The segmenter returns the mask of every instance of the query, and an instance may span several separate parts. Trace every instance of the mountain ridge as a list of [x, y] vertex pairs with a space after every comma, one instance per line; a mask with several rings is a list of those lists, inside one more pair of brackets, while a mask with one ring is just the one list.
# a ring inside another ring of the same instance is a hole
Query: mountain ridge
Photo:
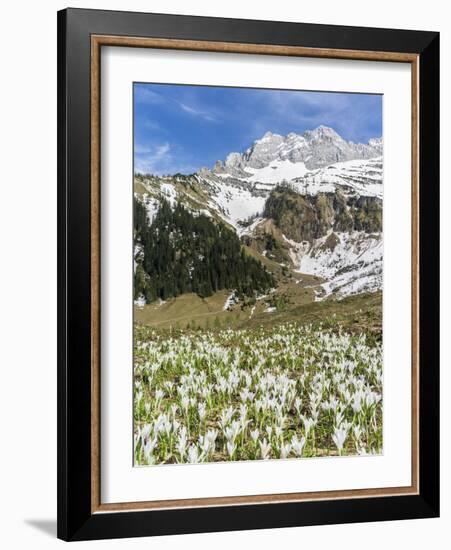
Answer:
[[[217, 224], [224, 224], [238, 236], [262, 263], [270, 260], [276, 272], [291, 272], [291, 277], [305, 274], [320, 278], [315, 294], [319, 301], [333, 295], [338, 298], [362, 292], [375, 292], [382, 286], [382, 246], [383, 138], [371, 138], [366, 145], [347, 141], [331, 128], [320, 126], [302, 134], [290, 133], [285, 136], [268, 131], [243, 153], [230, 153], [224, 162], [218, 161], [212, 170], [205, 168], [192, 175], [177, 174], [172, 176], [135, 175], [135, 197], [145, 208], [150, 226], [164, 200], [173, 209], [180, 203], [194, 216], [204, 215]], [[141, 262], [137, 254], [134, 261]]]
[[218, 160], [214, 166], [212, 172], [217, 173], [228, 173], [233, 176], [252, 176], [246, 169], [259, 169], [276, 160], [288, 160], [293, 163], [303, 162], [308, 170], [321, 168], [330, 164], [350, 160], [375, 158], [382, 155], [383, 142], [381, 138], [373, 137], [366, 143], [355, 143], [344, 139], [333, 129], [327, 126], [321, 125], [312, 130], [307, 130], [301, 134], [292, 131], [285, 136], [267, 131], [261, 138], [256, 140], [244, 153], [232, 152], [226, 157], [225, 161]]

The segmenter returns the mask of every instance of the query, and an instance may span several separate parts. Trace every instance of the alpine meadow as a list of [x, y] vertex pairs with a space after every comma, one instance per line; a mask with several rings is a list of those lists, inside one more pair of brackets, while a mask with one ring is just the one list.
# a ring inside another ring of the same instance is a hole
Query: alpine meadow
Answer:
[[381, 95], [134, 83], [134, 291], [134, 466], [225, 461], [290, 459], [383, 453], [383, 358], [382, 354], [383, 180], [382, 99]]

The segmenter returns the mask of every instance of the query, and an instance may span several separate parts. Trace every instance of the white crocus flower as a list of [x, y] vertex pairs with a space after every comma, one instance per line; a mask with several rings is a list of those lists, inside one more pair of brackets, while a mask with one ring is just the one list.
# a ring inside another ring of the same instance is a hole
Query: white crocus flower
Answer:
[[190, 401], [188, 397], [189, 396], [184, 395], [181, 400], [181, 405], [185, 412], [187, 411], [189, 407]]
[[234, 453], [236, 449], [236, 446], [234, 442], [230, 441], [228, 441], [226, 445], [227, 451], [230, 457], [232, 458]]
[[342, 424], [344, 417], [344, 410], [340, 409], [337, 409], [335, 412], [335, 424], [336, 426], [340, 426]]
[[348, 434], [348, 430], [347, 426], [341, 426], [335, 428], [334, 433], [332, 436], [332, 439], [338, 450], [340, 454], [342, 450], [346, 439]]
[[330, 409], [334, 411], [334, 413], [337, 409], [339, 405], [339, 400], [335, 397], [331, 397], [329, 401]]
[[209, 429], [205, 435], [206, 440], [214, 447], [215, 442], [217, 438], [218, 432], [216, 429]]
[[177, 450], [179, 453], [182, 459], [184, 458], [186, 452], [187, 444], [187, 431], [186, 427], [183, 426], [180, 430], [180, 431], [177, 443]]
[[166, 434], [167, 437], [169, 438], [173, 429], [173, 426], [170, 420], [168, 419], [166, 419], [163, 426], [164, 426], [164, 430]]
[[236, 438], [240, 432], [241, 426], [240, 422], [236, 421], [233, 421], [231, 425], [225, 428], [224, 433], [226, 437], [227, 440], [230, 441], [234, 442]]
[[298, 397], [297, 396], [294, 402], [294, 407], [299, 415], [302, 407], [302, 400]]
[[274, 429], [276, 437], [279, 438], [281, 438], [283, 433], [283, 428], [280, 426], [276, 426]]
[[377, 404], [381, 399], [381, 395], [376, 393], [377, 392], [368, 392], [365, 397], [365, 400], [367, 407], [371, 407], [373, 405]]
[[139, 431], [139, 435], [141, 438], [143, 445], [145, 444], [150, 435], [150, 434], [152, 427], [150, 424], [145, 424]]
[[363, 431], [360, 425], [355, 424], [354, 426], [353, 424], [353, 431], [355, 439], [358, 441], [362, 438], [361, 437]]
[[266, 460], [269, 456], [271, 451], [271, 447], [270, 442], [269, 444], [265, 437], [264, 440], [259, 442], [260, 446], [261, 455], [262, 459]]
[[302, 456], [303, 449], [305, 445], [306, 440], [303, 436], [299, 439], [295, 434], [292, 438], [291, 443], [292, 448], [295, 453], [298, 457]]
[[163, 399], [165, 394], [163, 390], [159, 389], [157, 389], [155, 393], [155, 397], [156, 401], [159, 401]]
[[307, 437], [310, 431], [314, 425], [315, 424], [314, 420], [303, 415], [301, 415], [301, 419], [304, 425], [305, 436]]
[[250, 435], [254, 443], [258, 440], [260, 433], [258, 429], [255, 429], [250, 431]]
[[291, 444], [289, 443], [285, 444], [283, 444], [280, 449], [281, 457], [282, 459], [286, 459], [289, 455], [291, 451]]
[[198, 412], [200, 423], [201, 421], [202, 423], [206, 416], [206, 407], [204, 403], [199, 403], [198, 406]]
[[149, 439], [146, 443], [143, 448], [144, 457], [147, 462], [152, 462], [152, 454], [154, 450], [157, 443], [157, 438], [153, 438], [155, 439]]
[[359, 413], [362, 409], [362, 400], [364, 396], [363, 396], [362, 392], [358, 391], [353, 395], [351, 404], [352, 408], [355, 413]]
[[188, 462], [192, 464], [195, 464], [201, 462], [201, 456], [199, 455], [199, 451], [196, 445], [195, 444], [191, 444], [188, 450]]
[[232, 406], [222, 410], [220, 414], [220, 423], [222, 427], [225, 427], [230, 421], [233, 415], [233, 410]]
[[211, 450], [212, 450], [212, 446], [209, 440], [203, 435], [199, 435], [198, 440], [199, 447], [200, 447], [204, 456], [208, 456]]

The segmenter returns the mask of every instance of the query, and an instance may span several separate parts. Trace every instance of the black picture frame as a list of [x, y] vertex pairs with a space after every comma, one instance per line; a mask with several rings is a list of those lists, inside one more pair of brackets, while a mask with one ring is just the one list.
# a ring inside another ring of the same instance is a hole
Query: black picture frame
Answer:
[[[430, 32], [260, 21], [78, 9], [58, 11], [58, 537], [65, 540], [80, 540], [283, 527], [309, 525], [438, 517], [439, 513], [439, 33]], [[411, 53], [418, 55], [419, 63], [419, 324], [419, 494], [415, 495], [194, 508], [96, 513], [91, 512], [91, 370], [91, 193], [91, 120], [90, 115], [91, 35], [107, 35], [275, 45], [344, 50]]]

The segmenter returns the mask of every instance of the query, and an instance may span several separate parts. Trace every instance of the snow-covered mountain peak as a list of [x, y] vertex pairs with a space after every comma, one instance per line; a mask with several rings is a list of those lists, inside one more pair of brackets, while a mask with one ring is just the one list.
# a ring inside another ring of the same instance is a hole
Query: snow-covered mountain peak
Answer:
[[218, 161], [213, 169], [214, 173], [230, 174], [231, 176], [244, 178], [254, 174], [256, 170], [265, 168], [276, 162], [302, 163], [303, 169], [314, 170], [339, 162], [362, 159], [369, 159], [382, 156], [383, 145], [382, 138], [372, 138], [366, 143], [355, 143], [351, 141], [347, 141], [332, 128], [322, 125], [312, 130], [307, 130], [302, 134], [291, 132], [285, 136], [268, 131], [243, 153], [230, 153], [224, 163]]
[[235, 152], [231, 152], [226, 158], [225, 163], [225, 167], [230, 168], [240, 168], [242, 164], [242, 158], [240, 154]]
[[380, 138], [372, 138], [368, 141], [368, 145], [369, 145], [374, 148], [378, 148], [382, 155], [382, 150], [383, 144], [382, 137], [378, 137]]
[[272, 133], [271, 131], [267, 131], [263, 136], [261, 139], [255, 141], [257, 142], [254, 143], [260, 143], [264, 142], [273, 141], [275, 138], [276, 140], [284, 137], [280, 135]]
[[344, 142], [343, 138], [333, 129], [327, 126], [321, 125], [316, 128], [317, 129], [312, 130], [308, 130], [304, 132], [304, 137], [310, 141], [314, 142], [325, 141], [331, 141]]
[[276, 159], [281, 158], [278, 152], [280, 145], [284, 144], [285, 138], [278, 134], [274, 134], [270, 132], [266, 132], [262, 138], [254, 142], [252, 146], [246, 151], [242, 157], [244, 165], [253, 168], [262, 168], [266, 166]]

